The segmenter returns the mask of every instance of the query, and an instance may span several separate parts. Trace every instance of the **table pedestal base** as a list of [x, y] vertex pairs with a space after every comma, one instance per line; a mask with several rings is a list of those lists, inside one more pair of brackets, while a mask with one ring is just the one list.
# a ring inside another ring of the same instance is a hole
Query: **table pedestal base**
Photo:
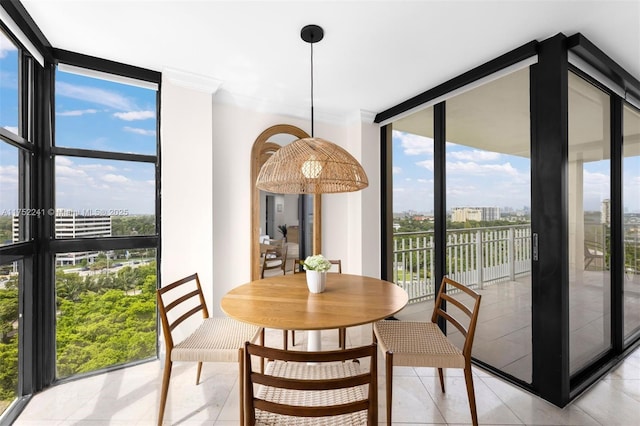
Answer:
[[319, 330], [309, 330], [308, 332], [307, 330], [308, 336], [308, 351], [320, 351], [321, 349], [321, 331]]

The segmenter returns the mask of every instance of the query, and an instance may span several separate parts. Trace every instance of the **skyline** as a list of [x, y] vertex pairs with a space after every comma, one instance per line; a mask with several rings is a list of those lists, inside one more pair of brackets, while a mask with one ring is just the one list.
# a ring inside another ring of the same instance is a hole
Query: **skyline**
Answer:
[[[446, 142], [446, 151], [447, 209], [458, 207], [481, 206], [517, 209], [531, 208], [530, 193], [530, 159], [521, 157], [482, 150], [453, 143]], [[433, 150], [434, 142], [432, 138], [393, 130], [392, 140], [393, 170], [393, 213], [410, 211], [425, 212], [433, 212]], [[583, 207], [585, 211], [599, 211], [602, 201], [610, 198], [610, 160], [602, 160], [583, 164]], [[625, 198], [624, 211], [630, 213], [640, 213], [640, 177], [636, 176], [636, 171], [640, 169], [640, 156], [623, 157], [623, 194], [628, 194]]]

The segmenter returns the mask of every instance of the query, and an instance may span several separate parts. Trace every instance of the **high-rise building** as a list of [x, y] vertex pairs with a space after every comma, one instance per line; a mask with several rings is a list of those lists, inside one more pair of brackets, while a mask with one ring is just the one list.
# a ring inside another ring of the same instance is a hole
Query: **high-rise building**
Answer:
[[[94, 215], [90, 212], [78, 211], [66, 209], [57, 209], [55, 216], [55, 238], [60, 239], [94, 237], [109, 237], [112, 233], [112, 225], [111, 216], [101, 215]], [[99, 253], [95, 251], [89, 252], [80, 252], [60, 253], [56, 255], [56, 263], [59, 265], [73, 265], [77, 264], [84, 259], [91, 263]], [[19, 241], [19, 215], [13, 215], [12, 227], [13, 241], [15, 242]]]
[[500, 219], [500, 207], [454, 207], [451, 212], [451, 218], [452, 222], [481, 221], [492, 221]]

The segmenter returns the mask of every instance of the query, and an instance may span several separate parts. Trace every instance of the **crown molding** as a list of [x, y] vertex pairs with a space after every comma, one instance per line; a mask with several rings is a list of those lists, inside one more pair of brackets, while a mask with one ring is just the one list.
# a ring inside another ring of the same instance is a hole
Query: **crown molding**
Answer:
[[215, 94], [222, 85], [222, 81], [210, 77], [171, 68], [165, 68], [162, 72], [162, 79], [167, 81], [175, 85], [189, 89], [211, 94]]
[[[240, 108], [263, 113], [281, 115], [287, 117], [304, 120], [311, 120], [309, 105], [298, 106], [270, 101], [230, 92], [222, 87], [214, 96], [214, 103], [236, 106]], [[329, 112], [316, 108], [314, 111], [314, 119], [316, 123], [320, 122], [333, 125], [341, 126], [345, 126], [360, 122], [370, 124], [375, 120], [376, 113], [368, 111], [359, 110], [352, 113], [346, 112], [342, 113], [333, 111]]]

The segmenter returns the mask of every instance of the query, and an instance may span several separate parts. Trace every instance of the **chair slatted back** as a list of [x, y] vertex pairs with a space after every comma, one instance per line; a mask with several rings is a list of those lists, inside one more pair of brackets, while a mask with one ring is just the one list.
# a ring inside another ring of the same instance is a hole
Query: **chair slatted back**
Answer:
[[[466, 358], [470, 359], [471, 352], [477, 321], [481, 297], [477, 292], [447, 277], [443, 277], [434, 306], [434, 310], [432, 316], [431, 321], [436, 323], [439, 317], [444, 319], [456, 327], [465, 338], [463, 352]], [[456, 317], [449, 311], [445, 310], [445, 303], [449, 303], [453, 305], [462, 313], [469, 318], [464, 323]], [[471, 297], [473, 301], [473, 305], [471, 308], [456, 296], [461, 294], [461, 292]], [[446, 289], [448, 284], [454, 289], [448, 293]]]
[[[203, 318], [208, 318], [209, 314], [204, 297], [198, 275], [199, 274], [195, 273], [157, 290], [158, 307], [161, 319], [165, 340], [168, 347], [173, 347], [173, 340], [171, 332], [179, 325], [186, 320], [201, 311]], [[169, 313], [177, 308], [178, 316], [174, 318]]]
[[341, 260], [329, 260], [329, 261], [331, 264], [336, 266], [336, 271], [334, 272], [341, 273], [342, 273]]
[[[341, 350], [316, 352], [296, 351], [288, 351], [256, 345], [246, 342], [245, 347], [245, 406], [247, 410], [246, 418], [249, 425], [255, 424], [255, 409], [288, 416], [305, 417], [321, 417], [343, 415], [368, 410], [368, 425], [377, 424], [377, 345], [373, 344], [366, 346]], [[251, 367], [251, 356], [255, 356], [268, 359], [272, 361], [284, 361], [288, 363], [300, 363], [312, 370], [317, 363], [337, 362], [341, 364], [362, 358], [370, 358], [369, 370], [353, 376], [316, 379], [284, 377], [253, 371]], [[366, 398], [328, 405], [317, 405], [311, 406], [291, 405], [281, 401], [271, 401], [258, 397], [254, 392], [254, 384], [295, 391], [334, 391], [368, 385], [368, 394]]]

